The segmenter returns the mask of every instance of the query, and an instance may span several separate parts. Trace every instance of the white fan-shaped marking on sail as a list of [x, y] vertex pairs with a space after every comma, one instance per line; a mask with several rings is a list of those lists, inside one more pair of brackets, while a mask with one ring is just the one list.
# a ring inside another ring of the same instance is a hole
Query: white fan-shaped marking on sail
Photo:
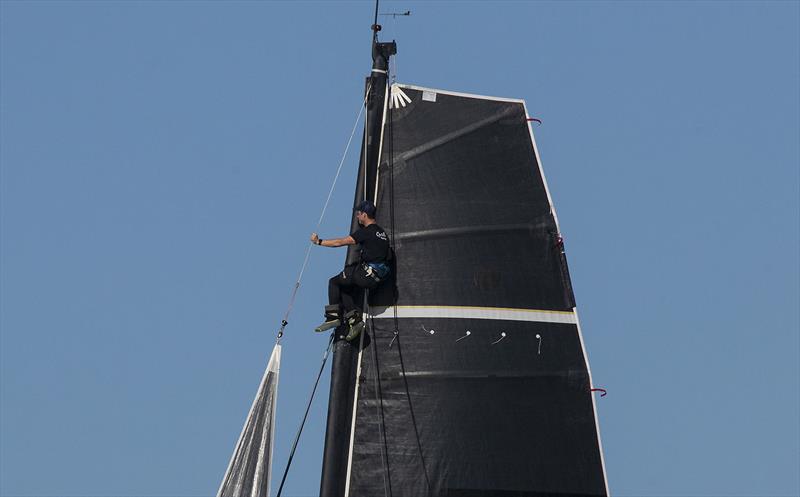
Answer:
[[412, 102], [409, 96], [396, 84], [391, 85], [391, 91], [390, 108], [406, 107], [407, 103]]

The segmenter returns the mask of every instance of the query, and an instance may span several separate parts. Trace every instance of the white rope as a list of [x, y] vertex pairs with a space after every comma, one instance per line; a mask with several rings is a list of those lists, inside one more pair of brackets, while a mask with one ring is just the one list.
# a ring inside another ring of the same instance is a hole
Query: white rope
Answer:
[[[362, 114], [364, 110], [371, 87], [370, 85], [367, 90], [346, 146], [338, 167], [320, 216], [315, 231], [319, 231], [326, 212], [349, 150], [353, 138]], [[278, 341], [282, 336], [283, 330], [288, 322], [288, 318], [293, 308], [294, 302], [306, 268], [308, 264], [313, 245], [309, 244], [307, 248], [301, 269], [291, 294], [287, 308], [282, 321], [281, 329], [278, 335]]]
[[355, 133], [357, 126], [367, 102], [368, 95], [371, 89], [371, 83], [367, 89], [364, 100], [361, 106], [356, 120], [347, 143], [345, 150], [338, 167], [335, 177], [324, 206], [317, 225], [317, 229], [319, 229], [329, 203], [337, 181], [339, 176], [348, 151]]

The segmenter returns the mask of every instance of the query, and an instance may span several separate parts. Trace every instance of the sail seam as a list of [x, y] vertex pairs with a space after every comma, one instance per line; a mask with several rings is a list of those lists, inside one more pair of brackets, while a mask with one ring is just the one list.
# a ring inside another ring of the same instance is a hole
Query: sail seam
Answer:
[[[492, 307], [488, 306], [448, 306], [426, 305], [400, 305], [396, 308], [401, 309], [465, 309], [488, 310], [515, 311], [530, 312], [555, 313], [560, 314], [573, 314], [573, 311], [533, 309], [525, 308]], [[388, 310], [392, 308], [387, 308]]]

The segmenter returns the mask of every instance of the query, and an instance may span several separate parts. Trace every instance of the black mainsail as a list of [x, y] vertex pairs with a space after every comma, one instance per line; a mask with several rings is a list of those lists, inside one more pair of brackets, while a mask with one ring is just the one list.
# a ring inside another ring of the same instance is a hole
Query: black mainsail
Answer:
[[375, 496], [529, 497], [546, 495], [599, 496], [608, 494], [590, 372], [576, 310], [560, 231], [523, 101], [464, 94], [399, 84], [386, 91], [386, 53], [379, 46], [369, 84], [369, 113], [355, 200], [374, 199], [378, 208], [378, 223], [390, 232], [395, 252], [395, 280], [369, 296], [367, 329], [357, 345], [336, 338], [320, 495], [324, 497]]
[[[334, 352], [320, 493], [321, 497], [483, 497], [608, 496], [608, 490], [590, 372], [578, 318], [560, 229], [542, 169], [527, 111], [523, 100], [480, 96], [407, 85], [388, 85], [388, 62], [397, 45], [377, 42], [378, 24], [373, 25], [373, 68], [366, 82], [366, 119], [354, 204], [371, 199], [378, 207], [377, 222], [388, 231], [393, 244], [392, 277], [363, 299], [367, 328], [353, 344], [334, 334], [331, 345]], [[218, 493], [218, 497], [268, 497], [281, 345], [277, 343]], [[358, 249], [348, 248], [347, 263], [357, 262]]]

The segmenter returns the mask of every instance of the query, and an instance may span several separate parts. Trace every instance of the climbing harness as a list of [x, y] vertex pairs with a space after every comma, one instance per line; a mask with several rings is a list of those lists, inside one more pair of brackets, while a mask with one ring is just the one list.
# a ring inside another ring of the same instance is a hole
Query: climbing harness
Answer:
[[390, 269], [388, 265], [383, 263], [364, 263], [363, 268], [366, 275], [371, 281], [372, 287], [375, 287], [389, 275]]

